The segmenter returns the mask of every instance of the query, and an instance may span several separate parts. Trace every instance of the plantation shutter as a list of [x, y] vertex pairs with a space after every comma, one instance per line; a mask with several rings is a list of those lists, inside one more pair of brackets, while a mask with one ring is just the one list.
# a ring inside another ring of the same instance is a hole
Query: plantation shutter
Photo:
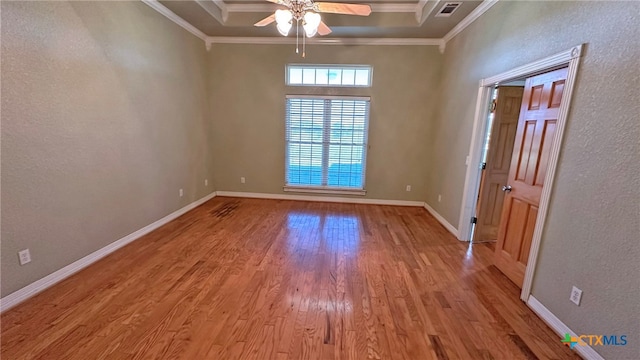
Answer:
[[286, 167], [285, 172], [286, 186], [293, 187], [364, 190], [365, 173], [369, 111], [369, 98], [343, 97], [316, 97], [288, 96], [286, 107]]

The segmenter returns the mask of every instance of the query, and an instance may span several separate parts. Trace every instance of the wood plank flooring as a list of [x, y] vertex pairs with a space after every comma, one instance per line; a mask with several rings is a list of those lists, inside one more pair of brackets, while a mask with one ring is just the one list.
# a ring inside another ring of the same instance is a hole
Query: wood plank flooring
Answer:
[[577, 358], [543, 322], [519, 300], [519, 289], [491, 265], [493, 251], [487, 244], [470, 245], [457, 241], [422, 208], [227, 198], [218, 197], [1, 315], [1, 359], [364, 359], [564, 359]]

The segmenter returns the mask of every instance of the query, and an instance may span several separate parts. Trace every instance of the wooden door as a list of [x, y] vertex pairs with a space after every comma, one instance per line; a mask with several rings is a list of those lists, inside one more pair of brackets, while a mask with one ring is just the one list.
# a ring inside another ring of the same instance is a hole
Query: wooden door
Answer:
[[517, 285], [522, 286], [538, 210], [541, 193], [546, 173], [551, 148], [555, 134], [559, 110], [568, 69], [565, 68], [532, 77], [526, 81], [511, 161], [507, 185], [511, 187], [510, 191], [506, 189], [495, 254], [495, 265]]
[[477, 208], [477, 221], [474, 236], [474, 241], [497, 241], [500, 221], [504, 199], [504, 193], [501, 189], [508, 181], [509, 170], [522, 100], [524, 87], [520, 86], [500, 86], [498, 90], [493, 122], [491, 127], [486, 164], [483, 171]]

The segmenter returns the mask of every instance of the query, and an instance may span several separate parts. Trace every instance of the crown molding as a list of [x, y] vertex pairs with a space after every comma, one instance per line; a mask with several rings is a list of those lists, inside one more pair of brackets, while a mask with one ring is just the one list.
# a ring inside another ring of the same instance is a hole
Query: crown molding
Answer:
[[380, 3], [378, 4], [374, 3], [370, 5], [372, 9], [372, 12], [389, 13], [410, 13], [415, 12], [416, 8], [416, 4], [407, 3], [403, 4], [389, 3]]
[[181, 27], [206, 42], [207, 35], [185, 20], [183, 19], [163, 5], [156, 0], [141, 0], [141, 1]]
[[215, 2], [211, 0], [195, 0], [195, 3], [201, 7], [206, 12], [220, 24], [224, 25], [227, 19], [228, 13], [225, 17], [225, 12], [222, 11], [222, 9], [215, 5]]
[[436, 8], [440, 4], [441, 0], [420, 0], [420, 1], [416, 9], [416, 20], [421, 27], [430, 15]]
[[[417, 46], [438, 46], [441, 53], [445, 51], [446, 43], [456, 36], [499, 1], [500, 0], [484, 0], [483, 2], [441, 39], [426, 38], [337, 38], [319, 39], [315, 38], [307, 40], [309, 44], [324, 45], [394, 45]], [[208, 36], [185, 20], [180, 17], [156, 0], [140, 0], [144, 3], [205, 42], [208, 51], [213, 43], [240, 44], [292, 44], [296, 42], [291, 38], [281, 37], [224, 37]], [[430, 1], [436, 6], [441, 0], [429, 0], [417, 4], [375, 4], [371, 6], [382, 12], [405, 12], [404, 8], [412, 10], [406, 12], [414, 12], [423, 14]], [[228, 13], [234, 11], [233, 7], [264, 6], [262, 5], [249, 5], [227, 4], [222, 0], [211, 0], [220, 10], [224, 21]]]
[[[329, 38], [325, 39], [317, 38], [307, 39], [307, 44], [316, 45], [381, 45], [422, 46], [442, 46], [442, 39], [406, 38]], [[276, 45], [288, 45], [297, 43], [295, 38], [283, 37], [207, 37], [205, 41], [209, 47], [212, 44], [253, 44]]]
[[228, 17], [228, 5], [223, 1], [225, 0], [212, 0], [213, 3], [221, 10], [224, 21], [226, 21]]
[[[234, 12], [243, 13], [251, 13], [272, 12], [277, 8], [283, 6], [277, 4], [264, 2], [266, 3], [246, 4], [241, 4], [237, 3], [229, 4], [225, 4], [226, 10], [230, 13]], [[409, 3], [374, 3], [370, 4], [372, 12], [385, 13], [411, 13], [416, 11], [416, 5]]]
[[468, 15], [451, 30], [442, 38], [445, 44], [456, 36], [488, 10], [500, 0], [485, 0], [478, 6]]
[[419, 0], [419, 1], [415, 8], [416, 16], [416, 18], [418, 21], [419, 22], [422, 15], [422, 11], [426, 4], [429, 0]]

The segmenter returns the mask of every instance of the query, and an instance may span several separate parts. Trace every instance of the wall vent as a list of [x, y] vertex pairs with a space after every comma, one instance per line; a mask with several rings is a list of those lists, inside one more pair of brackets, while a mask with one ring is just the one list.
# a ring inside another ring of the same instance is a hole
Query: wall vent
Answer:
[[435, 17], [448, 17], [452, 15], [459, 7], [462, 3], [460, 2], [448, 2], [436, 13]]

